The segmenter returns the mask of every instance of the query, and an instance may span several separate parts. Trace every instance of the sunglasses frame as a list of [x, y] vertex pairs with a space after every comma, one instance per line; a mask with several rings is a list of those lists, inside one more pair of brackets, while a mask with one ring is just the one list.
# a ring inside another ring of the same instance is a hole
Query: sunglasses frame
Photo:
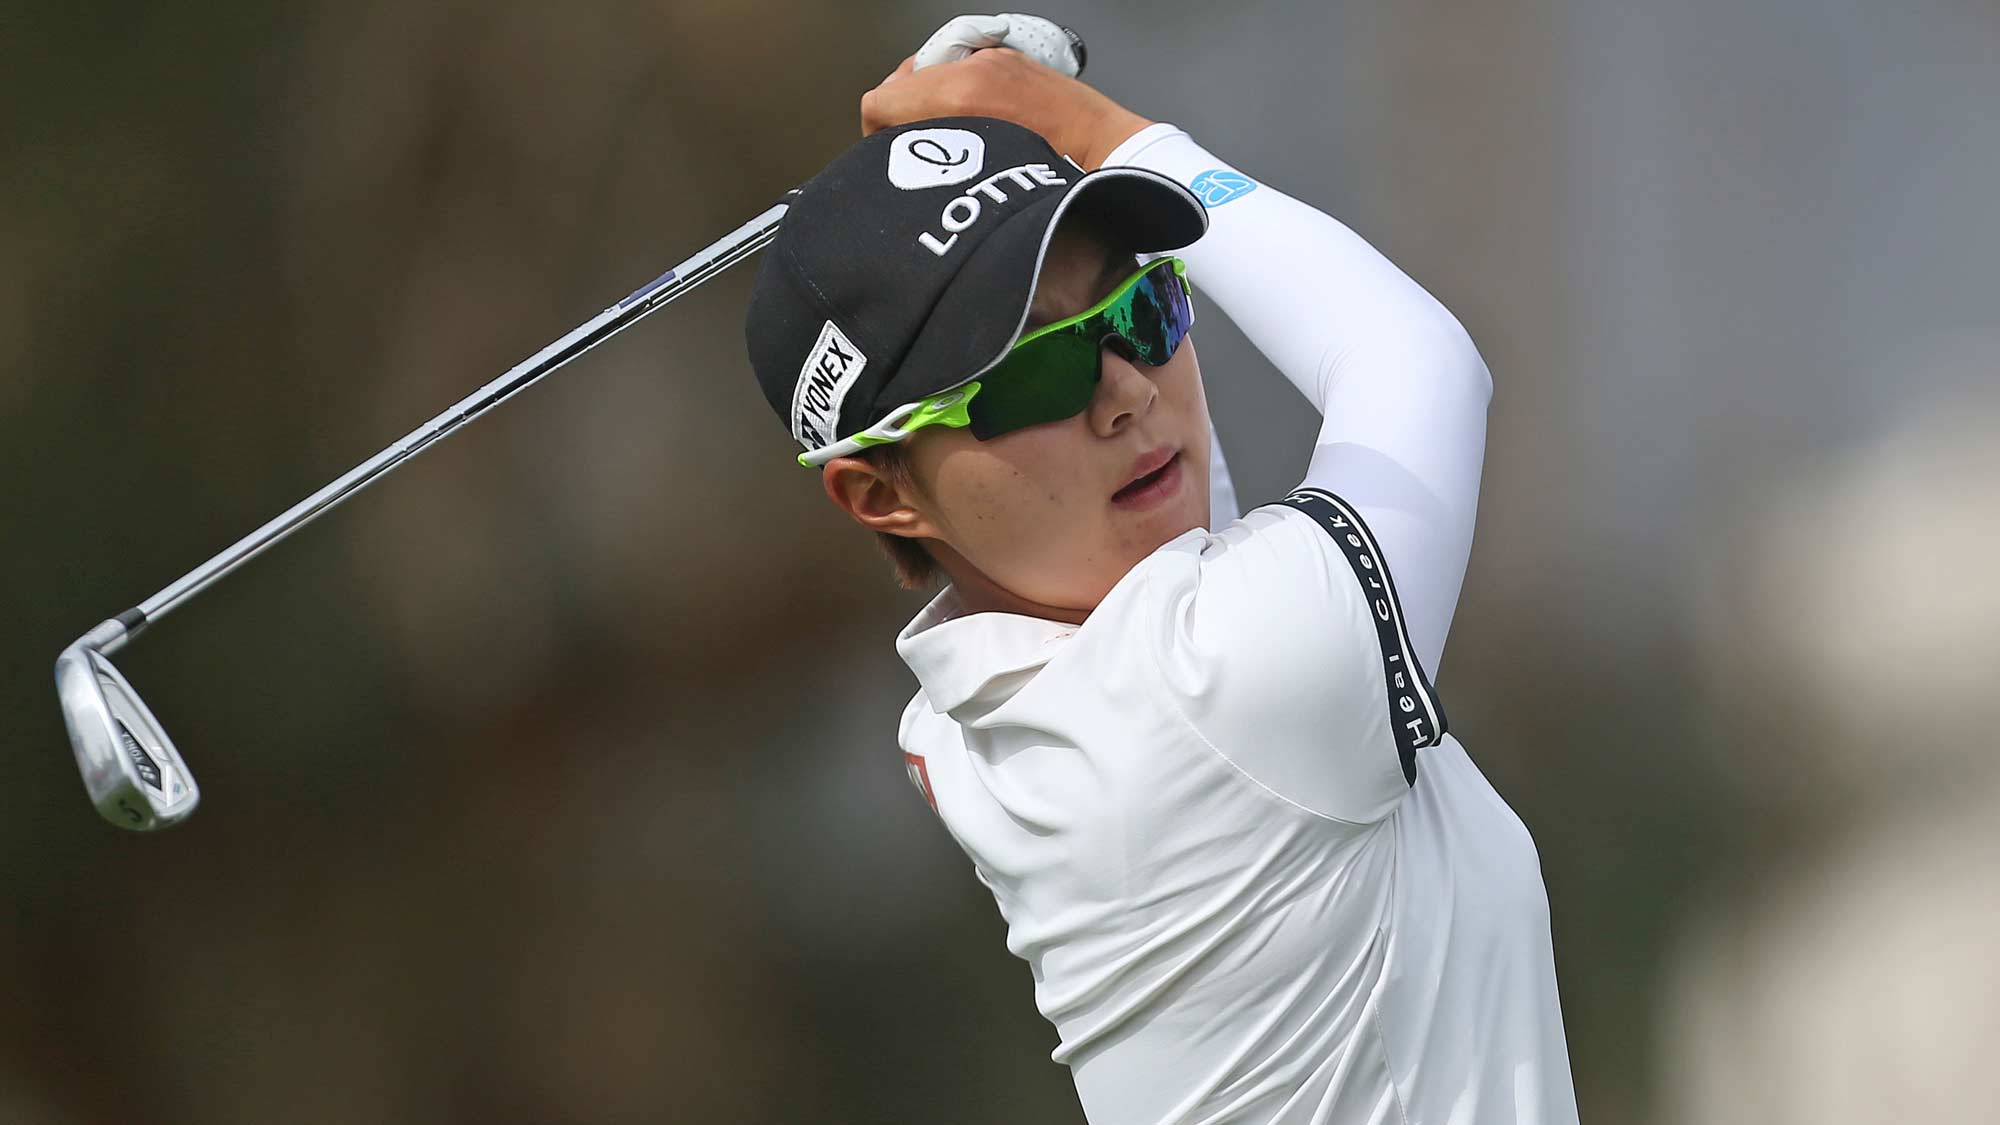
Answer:
[[[934, 424], [962, 428], [972, 425], [968, 405], [983, 387], [976, 376], [973, 380], [919, 400], [898, 406], [877, 423], [843, 440], [799, 455], [796, 461], [805, 467], [819, 467], [836, 458], [852, 455], [870, 447], [902, 441], [918, 430]], [[1037, 340], [1100, 316], [1133, 290], [1139, 282], [1164, 263], [1169, 263], [1185, 290], [1188, 270], [1183, 259], [1169, 256], [1148, 261], [1101, 300], [1085, 311], [1035, 330], [1012, 344], [1007, 351], [979, 374], [998, 366], [1021, 348]], [[1192, 306], [1190, 298], [1190, 331], [1192, 326]]]

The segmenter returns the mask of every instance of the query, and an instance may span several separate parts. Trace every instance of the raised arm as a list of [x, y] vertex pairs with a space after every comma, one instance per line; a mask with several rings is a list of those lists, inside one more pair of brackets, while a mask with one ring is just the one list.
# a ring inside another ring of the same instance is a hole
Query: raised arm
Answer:
[[[1394, 578], [1412, 643], [1434, 676], [1463, 581], [1474, 524], [1492, 379], [1462, 325], [1438, 301], [1342, 223], [1281, 191], [1241, 174], [1171, 124], [1153, 124], [1118, 145], [1103, 162], [1147, 167], [1190, 185], [1210, 205], [1211, 227], [1205, 238], [1180, 252], [1199, 295], [1224, 312], [1323, 415], [1316, 447], [1300, 487], [1329, 490], [1357, 509], [1377, 541]], [[1212, 395], [1227, 383], [1221, 372], [1203, 372]]]
[[[1180, 252], [1201, 295], [1232, 319], [1324, 416], [1304, 486], [1330, 490], [1359, 510], [1392, 570], [1414, 649], [1435, 673], [1469, 556], [1491, 379], [1465, 331], [1445, 308], [1354, 233], [1325, 213], [1236, 171], [1172, 125], [1150, 123], [1087, 85], [1002, 47], [918, 71], [912, 58], [861, 99], [863, 133], [948, 111], [999, 117], [1036, 130], [1085, 168], [1130, 163], [1176, 177], [1210, 201], [1211, 229], [1201, 241]], [[1224, 382], [1212, 371], [1205, 381], [1213, 388]]]

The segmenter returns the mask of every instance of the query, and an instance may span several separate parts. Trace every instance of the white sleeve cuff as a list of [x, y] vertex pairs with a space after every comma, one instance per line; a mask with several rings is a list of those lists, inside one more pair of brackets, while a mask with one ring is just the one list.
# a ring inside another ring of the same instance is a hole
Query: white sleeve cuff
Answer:
[[1136, 133], [1116, 147], [1103, 161], [1103, 166], [1128, 166], [1142, 163], [1137, 159], [1144, 150], [1158, 142], [1174, 136], [1186, 136], [1185, 132], [1173, 124], [1161, 122], [1150, 125]]

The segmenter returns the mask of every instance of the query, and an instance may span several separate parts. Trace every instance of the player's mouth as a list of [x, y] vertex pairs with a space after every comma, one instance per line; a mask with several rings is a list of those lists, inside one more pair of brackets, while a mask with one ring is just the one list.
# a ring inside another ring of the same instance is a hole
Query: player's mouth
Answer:
[[1180, 450], [1164, 447], [1144, 455], [1134, 464], [1132, 478], [1112, 495], [1111, 500], [1114, 505], [1130, 511], [1144, 511], [1158, 506], [1177, 494], [1182, 484], [1183, 462]]

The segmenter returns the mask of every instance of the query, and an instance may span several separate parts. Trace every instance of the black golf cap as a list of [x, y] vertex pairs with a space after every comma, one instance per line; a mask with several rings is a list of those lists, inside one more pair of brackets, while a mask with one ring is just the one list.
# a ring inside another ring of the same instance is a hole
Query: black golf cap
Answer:
[[990, 117], [951, 117], [916, 122], [871, 134], [839, 156], [801, 188], [758, 269], [746, 319], [747, 351], [763, 393], [804, 448], [822, 447], [866, 428], [898, 406], [959, 386], [1003, 359], [1025, 324], [1041, 262], [1058, 222], [1072, 211], [1094, 223], [1125, 252], [1148, 253], [1179, 249], [1207, 231], [1207, 210], [1185, 186], [1150, 170], [1116, 166], [1085, 172], [1029, 129]]

